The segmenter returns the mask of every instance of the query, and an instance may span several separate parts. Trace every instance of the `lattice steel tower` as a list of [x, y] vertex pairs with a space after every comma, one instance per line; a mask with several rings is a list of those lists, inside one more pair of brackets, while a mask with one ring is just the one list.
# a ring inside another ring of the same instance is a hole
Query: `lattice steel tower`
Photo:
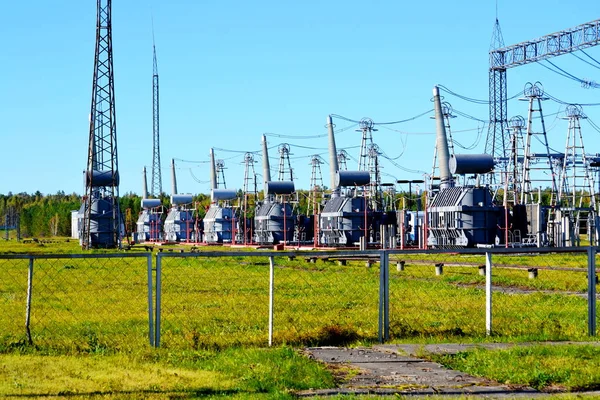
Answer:
[[225, 179], [224, 170], [226, 169], [224, 161], [225, 160], [219, 159], [217, 160], [216, 161], [216, 182], [217, 188], [226, 188], [226, 183]]
[[574, 230], [575, 235], [571, 239], [578, 242], [579, 228], [582, 220], [592, 221], [595, 209], [594, 182], [588, 159], [586, 155], [581, 130], [580, 120], [587, 118], [579, 105], [569, 105], [566, 110], [566, 117], [569, 122], [563, 165], [559, 189], [559, 201], [561, 206], [566, 211], [571, 211], [573, 216]]
[[308, 202], [307, 207], [307, 215], [311, 215], [316, 213], [317, 209], [316, 205], [317, 201], [317, 193], [323, 191], [323, 179], [322, 175], [321, 166], [324, 162], [322, 158], [317, 154], [311, 156], [311, 174], [309, 194]]
[[243, 190], [244, 194], [248, 194], [250, 189], [250, 182], [252, 182], [252, 192], [254, 196], [256, 196], [257, 190], [256, 174], [254, 166], [255, 162], [253, 153], [246, 152], [244, 158], [245, 170], [244, 175], [244, 179]]
[[[527, 83], [524, 89], [524, 98], [519, 100], [528, 101], [529, 105], [527, 128], [527, 133], [525, 144], [520, 200], [521, 204], [530, 203], [534, 203], [533, 193], [535, 189], [531, 182], [545, 182], [551, 189], [550, 206], [556, 205], [556, 194], [557, 190], [556, 177], [553, 164], [552, 154], [550, 153], [542, 107], [542, 101], [547, 99], [544, 95], [544, 90], [542, 84], [537, 82], [533, 84]], [[536, 141], [543, 146], [542, 152], [537, 154], [532, 151], [532, 136], [537, 136]], [[541, 130], [536, 132], [533, 127], [533, 118], [539, 118]], [[537, 167], [535, 165], [541, 159], [547, 159], [542, 165]], [[536, 177], [531, 173], [536, 171], [536, 170], [543, 173]], [[535, 117], [535, 113], [539, 113], [539, 116]], [[545, 174], [545, 178], [541, 177]]]
[[362, 118], [359, 123], [359, 129], [355, 130], [358, 132], [362, 132], [362, 135], [360, 153], [358, 163], [358, 171], [368, 171], [369, 166], [368, 163], [369, 152], [369, 148], [373, 143], [372, 132], [378, 130], [374, 128], [374, 122], [369, 118]]
[[380, 153], [379, 148], [377, 144], [371, 143], [368, 148], [368, 170], [370, 175], [369, 194], [371, 201], [371, 208], [376, 211], [381, 210], [382, 206], [381, 180], [379, 160], [378, 157]]
[[153, 155], [152, 168], [151, 191], [152, 196], [158, 198], [162, 192], [162, 177], [161, 172], [160, 149], [159, 120], [159, 78], [157, 66], [157, 60], [155, 44], [153, 38]]
[[338, 163], [340, 172], [341, 171], [346, 171], [347, 169], [347, 160], [350, 158], [346, 150], [341, 149], [343, 150], [338, 151], [337, 156]]
[[[507, 156], [506, 152], [507, 146], [506, 128], [507, 124], [507, 102], [506, 95], [507, 91], [506, 68], [502, 66], [503, 58], [503, 54], [494, 52], [496, 50], [504, 47], [504, 42], [498, 19], [496, 17], [490, 48], [489, 90], [489, 96], [490, 100], [489, 109], [489, 117], [490, 121], [488, 133], [485, 146], [485, 152], [500, 160], [507, 160]], [[498, 169], [506, 170], [507, 162], [501, 162]], [[494, 179], [494, 175], [490, 176]]]
[[522, 192], [522, 181], [524, 167], [525, 149], [523, 134], [523, 130], [526, 125], [525, 119], [521, 116], [517, 115], [512, 117], [509, 121], [510, 139], [510, 149], [511, 151], [507, 169], [509, 173], [506, 177], [508, 180], [508, 193], [507, 202], [515, 205], [520, 203], [520, 196]]
[[293, 181], [293, 170], [291, 166], [289, 155], [290, 155], [290, 145], [286, 143], [282, 143], [278, 148], [280, 156], [279, 163], [278, 177], [279, 181], [284, 181], [287, 174], [289, 177], [289, 181]]
[[113, 248], [121, 245], [121, 217], [119, 207], [119, 179], [118, 168], [113, 65], [111, 15], [111, 0], [97, 0], [97, 17], [95, 59], [93, 79], [89, 137], [88, 158], [85, 176], [86, 192], [84, 199], [84, 210], [81, 239], [82, 248], [86, 249], [93, 247]]

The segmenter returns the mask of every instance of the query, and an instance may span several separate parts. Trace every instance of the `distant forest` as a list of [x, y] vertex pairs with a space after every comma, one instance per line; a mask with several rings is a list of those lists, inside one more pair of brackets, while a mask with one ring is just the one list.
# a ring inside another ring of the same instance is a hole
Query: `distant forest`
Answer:
[[[32, 194], [24, 193], [14, 194], [10, 192], [6, 194], [0, 194], [0, 225], [5, 225], [5, 215], [14, 215], [15, 211], [19, 215], [21, 236], [28, 237], [71, 236], [71, 211], [80, 209], [81, 203], [81, 196], [75, 193], [69, 194], [60, 191], [55, 194], [45, 195], [38, 191]], [[140, 209], [141, 197], [131, 192], [120, 197], [120, 204], [124, 217], [126, 209], [131, 208], [131, 214], [137, 216]]]

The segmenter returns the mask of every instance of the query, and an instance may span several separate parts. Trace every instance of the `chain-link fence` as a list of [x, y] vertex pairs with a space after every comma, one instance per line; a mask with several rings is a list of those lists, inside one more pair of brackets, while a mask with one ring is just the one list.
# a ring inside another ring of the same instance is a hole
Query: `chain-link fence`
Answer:
[[153, 336], [152, 301], [152, 262], [150, 254], [89, 254], [85, 255], [0, 255], [0, 347], [22, 346], [28, 344], [43, 348], [51, 348], [72, 351], [97, 352], [107, 349], [125, 350], [148, 345]]
[[196, 348], [235, 345], [264, 345], [273, 343], [304, 344], [340, 344], [362, 339], [377, 339], [378, 329], [380, 270], [372, 260], [379, 257], [377, 252], [357, 254], [348, 252], [312, 253], [241, 252], [207, 253], [162, 253], [157, 256], [157, 338], [162, 346], [172, 347], [189, 346]]
[[[588, 268], [594, 270], [595, 266], [589, 264], [588, 250], [592, 252], [591, 261], [594, 257], [593, 249], [579, 248], [557, 249], [524, 249], [511, 249], [461, 250], [453, 253], [430, 250], [426, 253], [413, 251], [390, 251], [389, 279], [390, 291], [389, 300], [390, 314], [389, 337], [393, 339], [408, 339], [419, 336], [431, 337], [446, 340], [458, 340], [465, 336], [473, 337], [490, 335], [503, 340], [582, 340], [595, 331], [595, 315], [589, 314], [595, 310], [595, 277], [592, 285], [588, 285]], [[594, 292], [588, 303], [588, 293], [592, 289]], [[491, 264], [491, 275], [487, 274]]]
[[158, 253], [153, 267], [152, 254], [20, 255], [0, 255], [0, 350], [30, 344], [42, 347], [80, 351], [125, 350], [153, 344], [171, 348], [215, 348], [240, 345], [262, 346], [271, 344], [336, 345], [359, 341], [432, 339], [442, 341], [491, 339], [496, 340], [584, 340], [596, 332], [596, 251], [590, 248], [548, 249], [479, 249], [448, 251], [396, 250], [302, 252], [238, 252]]

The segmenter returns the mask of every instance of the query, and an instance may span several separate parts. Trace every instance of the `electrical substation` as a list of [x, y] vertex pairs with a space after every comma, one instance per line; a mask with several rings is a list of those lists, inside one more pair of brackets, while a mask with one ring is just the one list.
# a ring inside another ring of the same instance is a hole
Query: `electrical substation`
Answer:
[[[403, 121], [379, 122], [369, 118], [353, 119], [333, 114], [326, 117], [326, 134], [316, 136], [326, 148], [308, 147], [291, 143], [268, 143], [266, 134], [261, 135], [261, 150], [209, 148], [210, 205], [201, 208], [193, 194], [178, 194], [174, 159], [171, 164], [172, 187], [169, 207], [163, 207], [159, 126], [159, 86], [156, 48], [153, 43], [153, 114], [151, 187], [149, 191], [144, 166], [142, 201], [133, 240], [138, 243], [254, 246], [284, 248], [420, 248], [509, 247], [565, 247], [599, 243], [600, 157], [598, 149], [583, 147], [588, 126], [600, 133], [600, 129], [585, 113], [586, 108], [600, 104], [571, 104], [549, 94], [541, 83], [532, 78], [516, 96], [509, 97], [507, 91], [507, 71], [518, 66], [546, 61], [552, 66], [547, 68], [589, 87], [599, 87], [593, 81], [582, 80], [556, 66], [549, 59], [565, 54], [583, 53], [588, 64], [600, 65], [585, 49], [600, 44], [600, 19], [562, 31], [506, 47], [496, 19], [489, 59], [489, 101], [477, 100], [454, 92], [442, 85], [433, 85], [433, 110]], [[97, 31], [87, 166], [84, 176], [86, 190], [80, 211], [72, 215], [79, 228], [75, 230], [83, 248], [119, 247], [126, 236], [119, 207], [119, 176], [117, 156], [111, 29], [111, 0], [98, 0]], [[435, 139], [429, 143], [433, 156], [430, 173], [423, 173], [420, 179], [408, 179], [405, 173], [415, 171], [401, 166], [402, 158], [390, 158], [375, 140], [387, 134], [379, 130], [424, 116], [432, 118], [425, 125], [431, 130], [435, 125]], [[484, 122], [489, 125], [483, 153], [459, 143], [451, 128], [451, 121], [459, 116]], [[240, 190], [227, 188], [225, 178], [225, 160], [215, 158], [215, 151], [243, 153], [244, 175]], [[560, 117], [565, 125], [561, 148], [555, 138], [550, 140], [543, 108], [548, 102], [561, 105]], [[442, 93], [458, 100], [489, 105], [489, 119], [482, 120], [455, 109], [443, 97]], [[292, 151], [305, 148], [313, 151], [303, 159], [311, 166], [310, 182], [299, 182], [292, 166]], [[358, 145], [338, 148], [335, 137], [349, 127], [336, 130], [335, 122], [350, 123], [361, 136]], [[269, 151], [278, 153], [277, 179], [273, 180]], [[328, 168], [329, 184], [323, 183], [322, 164]], [[509, 99], [514, 110], [523, 114], [508, 117]], [[260, 175], [254, 170], [257, 162], [263, 162]], [[428, 93], [422, 93], [423, 103], [428, 103]], [[457, 145], [467, 152], [457, 152]], [[309, 189], [299, 190], [306, 183]]]

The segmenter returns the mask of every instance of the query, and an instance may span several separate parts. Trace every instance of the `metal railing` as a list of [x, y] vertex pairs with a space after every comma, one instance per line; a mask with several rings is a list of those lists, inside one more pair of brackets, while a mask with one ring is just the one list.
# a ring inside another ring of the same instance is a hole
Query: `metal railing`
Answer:
[[0, 349], [28, 345], [83, 351], [125, 350], [147, 345], [171, 348], [217, 348], [231, 346], [269, 346], [275, 344], [306, 345], [338, 345], [358, 342], [408, 341], [426, 338], [442, 341], [452, 341], [467, 338], [491, 340], [584, 340], [596, 335], [596, 248], [518, 249], [319, 251], [213, 251], [184, 253], [164, 252], [156, 254], [155, 264], [149, 254], [0, 255]]

